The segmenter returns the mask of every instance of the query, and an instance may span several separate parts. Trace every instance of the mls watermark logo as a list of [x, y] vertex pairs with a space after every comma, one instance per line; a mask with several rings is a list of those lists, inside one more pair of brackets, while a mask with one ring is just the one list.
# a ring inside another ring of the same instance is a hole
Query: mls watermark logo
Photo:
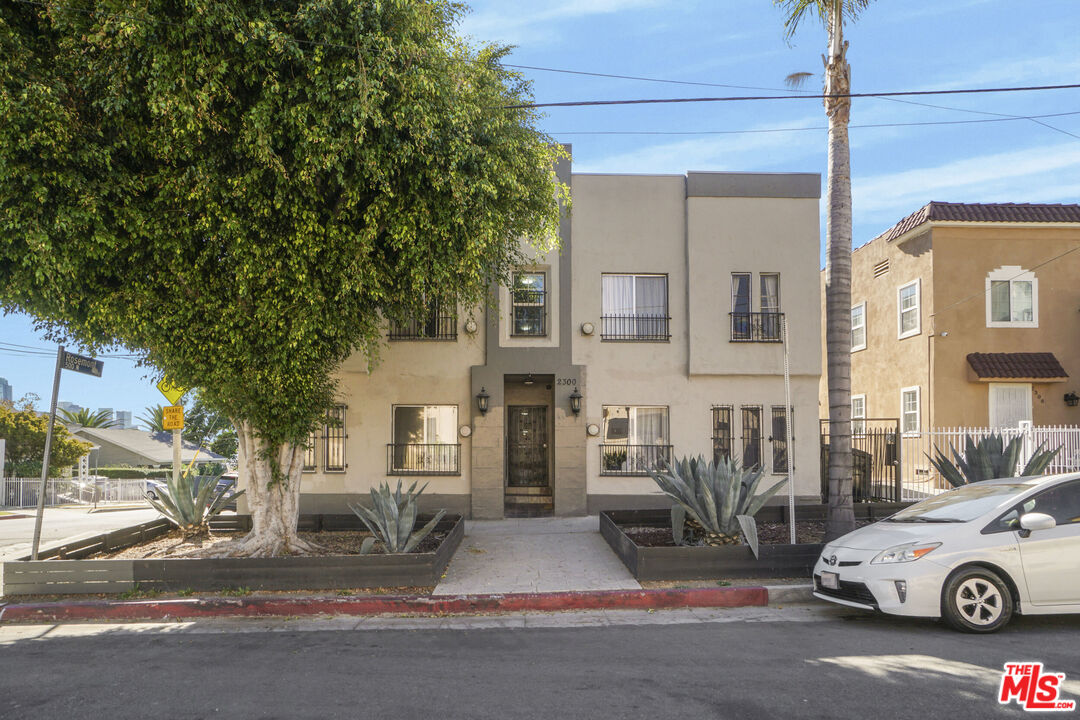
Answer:
[[1065, 679], [1064, 673], [1056, 673], [1044, 672], [1042, 662], [1018, 662], [1005, 664], [998, 696], [998, 703], [1007, 704], [1015, 700], [1025, 711], [1074, 711], [1076, 706], [1076, 701], [1059, 699], [1061, 685]]

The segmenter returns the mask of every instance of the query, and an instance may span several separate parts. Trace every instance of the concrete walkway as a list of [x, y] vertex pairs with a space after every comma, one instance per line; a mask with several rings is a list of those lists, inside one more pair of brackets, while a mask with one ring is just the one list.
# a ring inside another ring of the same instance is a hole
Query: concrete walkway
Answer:
[[435, 588], [434, 596], [451, 595], [637, 589], [642, 587], [613, 552], [599, 533], [597, 516], [578, 517], [505, 519], [489, 521], [466, 520], [466, 534], [443, 579]]

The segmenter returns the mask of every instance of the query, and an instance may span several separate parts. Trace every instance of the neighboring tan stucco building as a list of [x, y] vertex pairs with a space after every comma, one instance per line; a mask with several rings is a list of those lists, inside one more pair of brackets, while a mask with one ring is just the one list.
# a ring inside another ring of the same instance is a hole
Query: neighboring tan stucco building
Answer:
[[[498, 289], [499, 308], [433, 312], [409, 326], [389, 329], [387, 347], [370, 373], [365, 358], [356, 355], [342, 366], [339, 380], [345, 432], [330, 427], [316, 434], [301, 488], [301, 512], [347, 512], [345, 504], [383, 480], [428, 483], [423, 504], [480, 519], [507, 515], [577, 515], [607, 509], [669, 506], [645, 471], [658, 457], [721, 453], [756, 456], [770, 473], [785, 474], [782, 316], [789, 322], [796, 492], [801, 497], [817, 497], [817, 393], [820, 374], [818, 256], [819, 174], [690, 173], [685, 175], [572, 175], [568, 161], [557, 168], [562, 181], [572, 186], [573, 209], [560, 228], [561, 250], [536, 258], [517, 277], [514, 289]], [[487, 411], [477, 409], [480, 395], [486, 396]]]
[[[1080, 424], [1080, 407], [1067, 406], [1063, 396], [1080, 389], [1080, 251], [1080, 205], [966, 204], [931, 202], [852, 254], [852, 399], [857, 432], [858, 418], [898, 418], [902, 431], [957, 427], [1016, 427], [1019, 420], [1031, 420], [1036, 425]], [[820, 394], [822, 418], [828, 415], [826, 379], [823, 373]]]

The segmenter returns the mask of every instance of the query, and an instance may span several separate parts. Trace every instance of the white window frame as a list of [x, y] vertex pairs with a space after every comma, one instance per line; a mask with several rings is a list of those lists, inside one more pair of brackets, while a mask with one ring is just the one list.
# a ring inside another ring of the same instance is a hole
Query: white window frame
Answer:
[[[866, 301], [860, 303], [852, 306], [852, 323], [851, 327], [852, 337], [852, 343], [851, 352], [855, 352], [865, 350], [867, 346], [867, 334]], [[857, 345], [854, 341], [854, 334], [857, 327], [854, 322], [854, 314], [857, 309], [861, 309], [862, 324], [858, 327], [862, 329], [863, 333], [862, 343]]]
[[[1038, 328], [1038, 281], [1033, 271], [1028, 271], [1019, 266], [1002, 266], [990, 272], [985, 279], [986, 309], [986, 328]], [[1008, 281], [1010, 286], [1010, 312], [1011, 310], [1011, 290], [1013, 282], [1030, 282], [1032, 287], [1032, 321], [993, 321], [991, 284], [998, 281]]]
[[[921, 334], [921, 279], [917, 279], [897, 288], [897, 323], [898, 339], [902, 339], [915, 336]], [[913, 286], [915, 287], [915, 304], [912, 308], [908, 308], [907, 312], [915, 312], [915, 327], [907, 332], [903, 331], [903, 316], [905, 311], [902, 307], [902, 292]]]
[[[851, 426], [853, 435], [862, 438], [865, 434], [866, 404], [866, 398], [865, 394], [853, 394], [851, 397]], [[862, 415], [856, 415], [855, 409], [857, 400], [861, 403]]]
[[[921, 434], [921, 386], [911, 386], [900, 389], [900, 408], [901, 434], [906, 437], [917, 436]], [[910, 392], [915, 392], [916, 408], [914, 415], [915, 417], [915, 430], [907, 430], [905, 420], [907, 415], [904, 404], [904, 395]]]

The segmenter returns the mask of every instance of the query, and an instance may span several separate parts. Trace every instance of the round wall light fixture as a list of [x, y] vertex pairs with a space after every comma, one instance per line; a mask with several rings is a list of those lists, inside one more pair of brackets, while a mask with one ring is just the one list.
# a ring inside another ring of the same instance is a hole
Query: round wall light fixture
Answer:
[[466, 333], [471, 335], [476, 333], [478, 329], [478, 326], [475, 320], [471, 318], [465, 321], [464, 328]]
[[472, 428], [468, 425], [464, 425], [459, 427], [459, 433], [461, 437], [466, 438], [470, 437], [472, 433]]
[[581, 324], [580, 328], [583, 335], [590, 336], [595, 332], [595, 325], [590, 322], [585, 322]]
[[594, 423], [589, 423], [586, 428], [587, 434], [592, 437], [598, 436], [600, 432], [600, 426]]

